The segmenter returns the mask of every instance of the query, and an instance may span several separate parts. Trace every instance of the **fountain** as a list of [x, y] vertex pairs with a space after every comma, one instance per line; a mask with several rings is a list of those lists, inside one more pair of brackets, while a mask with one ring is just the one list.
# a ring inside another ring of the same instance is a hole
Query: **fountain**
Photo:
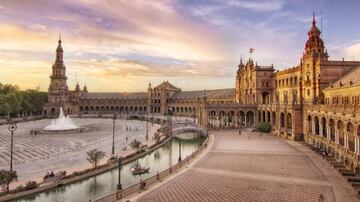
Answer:
[[60, 113], [58, 118], [51, 121], [51, 124], [45, 127], [42, 131], [43, 132], [48, 132], [52, 133], [61, 132], [81, 132], [85, 130], [85, 128], [83, 128], [76, 126], [69, 116], [65, 116], [63, 110], [61, 106], [60, 111]]

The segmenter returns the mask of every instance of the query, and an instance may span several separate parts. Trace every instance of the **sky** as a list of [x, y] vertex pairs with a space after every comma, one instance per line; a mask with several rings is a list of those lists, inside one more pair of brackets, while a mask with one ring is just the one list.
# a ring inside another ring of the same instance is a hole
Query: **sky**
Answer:
[[[249, 48], [255, 48], [252, 58], [260, 65], [273, 65], [279, 70], [299, 64], [307, 37], [307, 32], [311, 25], [312, 13], [315, 12], [318, 27], [322, 29], [323, 37], [331, 59], [339, 60], [343, 57], [347, 60], [360, 60], [360, 29], [358, 25], [360, 1], [355, 0], [218, 0], [63, 0], [0, 0], [0, 83], [17, 84], [22, 89], [33, 89], [40, 85], [41, 90], [46, 91], [50, 81], [49, 77], [55, 58], [55, 51], [60, 33], [61, 35], [69, 88], [73, 90], [77, 82], [81, 87], [86, 84], [89, 92], [145, 92], [150, 81], [154, 87], [164, 81], [168, 81], [185, 90], [198, 90], [234, 87], [237, 66], [241, 56], [246, 61], [249, 57]], [[320, 20], [322, 15], [322, 27]]]

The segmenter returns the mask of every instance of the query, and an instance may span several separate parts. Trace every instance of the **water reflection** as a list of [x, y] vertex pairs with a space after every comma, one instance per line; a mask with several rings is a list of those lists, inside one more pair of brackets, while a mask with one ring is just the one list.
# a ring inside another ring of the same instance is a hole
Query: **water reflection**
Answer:
[[[80, 202], [82, 201], [87, 202], [91, 199], [99, 198], [108, 194], [115, 192], [118, 182], [118, 170], [117, 168], [99, 175], [62, 187], [54, 189], [49, 191], [26, 197], [22, 199], [13, 200], [17, 202], [44, 202], [55, 201]], [[157, 172], [161, 172], [169, 167], [170, 151], [170, 144], [168, 143], [162, 147], [143, 157], [138, 160], [141, 166], [150, 166], [150, 172], [145, 174], [134, 176], [130, 169], [136, 165], [137, 161], [130, 162], [122, 167], [121, 177], [123, 188], [128, 187], [140, 181], [140, 179], [145, 179], [156, 174]], [[172, 164], [177, 164], [179, 152], [179, 143], [181, 140], [181, 157], [184, 159], [197, 149], [202, 140], [197, 133], [185, 133], [180, 136], [182, 138], [173, 138], [171, 146], [172, 160]]]

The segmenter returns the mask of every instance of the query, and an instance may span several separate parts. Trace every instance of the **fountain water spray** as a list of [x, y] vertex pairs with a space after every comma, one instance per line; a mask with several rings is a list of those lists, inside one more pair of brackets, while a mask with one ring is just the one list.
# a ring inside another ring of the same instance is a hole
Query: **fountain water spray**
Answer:
[[44, 130], [45, 131], [59, 131], [74, 130], [79, 129], [79, 127], [75, 125], [69, 116], [65, 116], [63, 110], [61, 106], [60, 111], [60, 113], [58, 118], [51, 121], [51, 124], [45, 127]]

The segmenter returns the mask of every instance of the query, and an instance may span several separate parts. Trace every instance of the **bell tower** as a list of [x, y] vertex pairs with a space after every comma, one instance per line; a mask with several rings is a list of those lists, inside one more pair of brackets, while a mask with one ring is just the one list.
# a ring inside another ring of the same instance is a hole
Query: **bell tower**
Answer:
[[68, 91], [66, 72], [66, 68], [63, 61], [63, 53], [61, 37], [60, 35], [58, 42], [58, 45], [56, 51], [56, 56], [55, 61], [52, 67], [52, 73], [50, 77], [50, 84], [48, 90], [48, 96], [47, 109], [45, 109], [47, 113], [45, 114], [52, 116], [57, 116], [59, 113], [60, 107], [62, 107], [66, 114], [67, 112], [67, 107], [66, 107], [68, 100], [68, 95], [69, 89]]
[[322, 38], [321, 37], [321, 32], [316, 25], [315, 13], [313, 13], [312, 25], [308, 33], [308, 38], [306, 42], [304, 51], [301, 63], [302, 69], [302, 84], [303, 90], [302, 94], [303, 100], [307, 103], [312, 103], [316, 102], [319, 98], [319, 87], [320, 65], [321, 63], [328, 60], [328, 55]]

